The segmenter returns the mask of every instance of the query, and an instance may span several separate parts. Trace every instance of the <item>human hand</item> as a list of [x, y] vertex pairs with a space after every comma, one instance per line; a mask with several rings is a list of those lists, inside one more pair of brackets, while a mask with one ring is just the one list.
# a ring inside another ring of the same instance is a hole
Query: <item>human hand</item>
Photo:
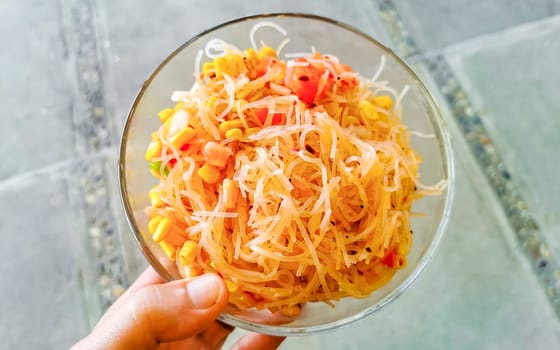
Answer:
[[[203, 275], [189, 281], [181, 280], [165, 283], [152, 268], [148, 268], [122, 296], [110, 307], [89, 335], [74, 346], [73, 350], [102, 349], [219, 349], [234, 328], [215, 320], [228, 303], [229, 292], [222, 279], [212, 274]], [[253, 333], [249, 333], [236, 342], [232, 349], [276, 349], [284, 338]]]

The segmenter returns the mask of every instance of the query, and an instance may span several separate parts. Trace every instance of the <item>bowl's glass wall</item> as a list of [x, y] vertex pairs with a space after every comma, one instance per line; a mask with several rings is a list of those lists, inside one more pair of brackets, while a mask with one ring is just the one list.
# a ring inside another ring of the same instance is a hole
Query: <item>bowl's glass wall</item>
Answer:
[[[399, 91], [406, 85], [410, 87], [403, 101], [403, 119], [409, 129], [436, 136], [431, 138], [412, 137], [412, 144], [424, 159], [420, 167], [421, 181], [427, 185], [448, 178], [449, 152], [443, 132], [437, 108], [428, 92], [413, 72], [386, 48], [351, 30], [324, 20], [291, 16], [277, 16], [269, 18], [249, 18], [223, 26], [202, 35], [177, 51], [165, 61], [145, 84], [132, 109], [124, 135], [121, 159], [121, 182], [125, 204], [131, 225], [146, 255], [154, 267], [167, 279], [179, 278], [177, 271], [171, 266], [157, 244], [153, 243], [147, 230], [147, 218], [143, 211], [148, 204], [147, 191], [157, 183], [150, 173], [143, 155], [152, 132], [159, 127], [158, 111], [173, 104], [169, 99], [173, 91], [189, 89], [194, 81], [195, 58], [198, 51], [203, 50], [209, 39], [220, 38], [242, 49], [250, 47], [249, 33], [254, 24], [263, 20], [271, 21], [286, 29], [291, 40], [281, 53], [311, 52], [311, 46], [321, 53], [332, 54], [364, 76], [371, 77], [379, 67], [381, 56], [385, 56], [385, 67], [379, 79], [389, 81], [391, 86]], [[406, 268], [398, 272], [389, 284], [365, 299], [346, 298], [337, 303], [334, 309], [323, 303], [308, 303], [299, 317], [288, 323], [271, 326], [262, 326], [266, 312], [246, 312], [230, 307], [223, 320], [236, 326], [276, 334], [310, 332], [334, 327], [364, 316], [380, 307], [397, 295], [414, 279], [429, 259], [443, 228], [449, 196], [444, 195], [422, 199], [414, 205], [413, 211], [427, 213], [426, 217], [413, 219], [414, 243]], [[261, 28], [256, 35], [257, 42], [264, 41], [268, 46], [276, 47], [284, 36], [272, 28]]]

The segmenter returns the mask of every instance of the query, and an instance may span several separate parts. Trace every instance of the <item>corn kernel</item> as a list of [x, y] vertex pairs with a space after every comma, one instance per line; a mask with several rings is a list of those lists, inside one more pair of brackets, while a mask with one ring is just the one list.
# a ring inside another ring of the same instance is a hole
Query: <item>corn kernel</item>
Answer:
[[378, 96], [373, 99], [374, 104], [384, 109], [391, 109], [392, 105], [393, 107], [393, 102], [391, 98], [391, 97], [384, 95], [382, 96]]
[[285, 316], [290, 317], [294, 317], [300, 314], [301, 312], [301, 306], [298, 304], [295, 305], [283, 306], [281, 309], [282, 314]]
[[176, 111], [180, 109], [184, 106], [184, 102], [179, 102], [175, 105], [174, 110], [175, 111]]
[[254, 64], [258, 59], [258, 55], [253, 48], [248, 48], [250, 49], [245, 50], [246, 63], [249, 64]]
[[152, 161], [153, 158], [160, 155], [162, 149], [160, 141], [156, 139], [156, 140], [151, 141], [148, 147], [145, 155], [145, 159], [148, 161]]
[[236, 77], [240, 75], [246, 68], [242, 57], [236, 54], [228, 54], [221, 57], [214, 58], [214, 66], [217, 77], [223, 74], [226, 74], [232, 77]]
[[238, 138], [242, 136], [243, 136], [243, 132], [241, 129], [237, 128], [234, 128], [227, 131], [226, 130], [225, 137], [228, 138]]
[[227, 287], [229, 292], [232, 293], [236, 292], [238, 289], [238, 285], [232, 281], [231, 280], [225, 279], [224, 281]]
[[263, 59], [263, 58], [268, 56], [271, 57], [275, 57], [277, 56], [276, 52], [273, 48], [266, 46], [264, 46], [259, 50], [258, 55], [259, 59]]
[[151, 174], [155, 177], [159, 179], [161, 177], [161, 173], [160, 175], [159, 171], [156, 171], [152, 169], [150, 169]]
[[236, 128], [241, 128], [243, 125], [241, 121], [242, 120], [236, 119], [233, 120], [225, 121], [221, 123], [220, 122], [219, 129], [222, 134], [225, 134], [228, 130]]
[[179, 252], [179, 256], [183, 265], [187, 264], [195, 260], [197, 248], [198, 246], [196, 242], [189, 240], [188, 240], [183, 243], [181, 250]]
[[159, 132], [155, 131], [157, 132], [153, 132], [151, 135], [151, 140], [154, 140], [158, 138], [159, 134]]
[[213, 106], [217, 100], [217, 96], [215, 95], [213, 95], [209, 97], [205, 104], [207, 105], [205, 106]]
[[245, 99], [252, 91], [251, 89], [245, 88], [241, 88], [235, 92], [235, 98], [238, 100], [242, 100], [246, 101]]
[[250, 61], [252, 62], [258, 59], [258, 55], [256, 51], [252, 48], [248, 48], [250, 49], [245, 50], [245, 53], [246, 61]]
[[246, 130], [246, 134], [249, 135], [254, 134], [260, 131], [263, 128], [257, 127], [252, 127], [254, 128], [249, 128]]
[[163, 218], [158, 224], [156, 229], [154, 233], [153, 234], [152, 239], [156, 242], [161, 242], [170, 231], [172, 225], [171, 221], [167, 218]]
[[200, 169], [198, 169], [197, 173], [200, 178], [207, 183], [212, 184], [217, 182], [220, 178], [220, 173], [219, 169], [213, 166], [208, 164], [204, 164]]
[[185, 127], [178, 132], [170, 138], [170, 142], [175, 148], [179, 148], [186, 143], [192, 139], [193, 139], [196, 134], [196, 133], [192, 127]]
[[216, 269], [216, 264], [212, 261], [209, 263], [210, 267], [212, 267], [215, 271]]
[[214, 70], [214, 64], [211, 62], [205, 62], [202, 67], [202, 73], [205, 74], [205, 75], [210, 73], [210, 71]]
[[148, 227], [149, 232], [153, 234], [156, 230], [158, 225], [163, 218], [163, 217], [159, 215], [157, 216], [156, 216], [149, 220]]
[[189, 278], [193, 278], [199, 275], [199, 274], [196, 269], [193, 268], [189, 266], [182, 266], [183, 274], [184, 278], [189, 279]]
[[359, 125], [360, 123], [359, 119], [353, 116], [349, 116], [348, 115], [347, 120], [348, 125]]
[[161, 121], [164, 122], [172, 115], [173, 115], [174, 111], [174, 110], [170, 108], [166, 108], [158, 113], [158, 115]]
[[378, 113], [373, 104], [368, 101], [362, 101], [357, 105], [360, 110], [361, 115], [364, 120], [375, 120], [379, 118]]
[[161, 207], [165, 204], [164, 203], [160, 195], [158, 186], [154, 186], [149, 192], [149, 198], [152, 206], [156, 208]]
[[169, 244], [164, 241], [162, 241], [158, 243], [162, 249], [171, 261], [173, 261], [175, 260], [176, 252], [176, 248]]
[[173, 118], [171, 117], [167, 119], [166, 120], [163, 124], [164, 125], [164, 129], [167, 131], [169, 131], [171, 124], [173, 120]]

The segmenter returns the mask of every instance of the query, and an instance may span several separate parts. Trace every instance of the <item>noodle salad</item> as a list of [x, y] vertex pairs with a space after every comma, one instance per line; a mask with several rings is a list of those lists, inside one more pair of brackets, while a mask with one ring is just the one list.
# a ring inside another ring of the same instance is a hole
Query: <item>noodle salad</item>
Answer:
[[383, 57], [377, 74], [371, 79], [363, 78], [334, 56], [313, 52], [282, 60], [277, 54], [280, 50], [263, 45], [242, 51], [218, 39], [208, 42], [205, 54], [213, 59], [201, 64], [202, 52], [198, 56], [195, 83], [190, 90], [173, 92], [172, 99], [177, 105], [160, 111], [161, 126], [152, 135], [145, 155], [152, 173], [160, 182], [148, 192], [151, 204], [145, 211], [149, 218], [148, 231], [186, 279], [210, 272], [221, 274], [229, 290], [231, 303], [242, 309], [256, 308], [279, 312], [286, 316], [297, 316], [306, 302], [322, 301], [333, 305], [332, 301], [348, 296], [362, 298], [388, 283], [397, 270], [405, 267], [412, 243], [410, 220], [412, 203], [424, 195], [441, 193], [445, 183], [425, 187], [418, 180], [419, 155], [411, 148], [408, 131], [401, 120], [401, 100], [406, 92], [406, 88], [399, 94], [378, 79], [383, 67]]

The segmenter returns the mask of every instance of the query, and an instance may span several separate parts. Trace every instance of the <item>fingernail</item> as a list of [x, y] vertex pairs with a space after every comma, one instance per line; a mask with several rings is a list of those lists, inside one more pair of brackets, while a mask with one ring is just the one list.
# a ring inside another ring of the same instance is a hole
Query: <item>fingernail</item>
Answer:
[[192, 280], [186, 285], [187, 293], [190, 299], [193, 306], [198, 309], [206, 309], [210, 307], [215, 304], [219, 294], [220, 290], [219, 283], [216, 276], [207, 274], [209, 275], [203, 275]]

